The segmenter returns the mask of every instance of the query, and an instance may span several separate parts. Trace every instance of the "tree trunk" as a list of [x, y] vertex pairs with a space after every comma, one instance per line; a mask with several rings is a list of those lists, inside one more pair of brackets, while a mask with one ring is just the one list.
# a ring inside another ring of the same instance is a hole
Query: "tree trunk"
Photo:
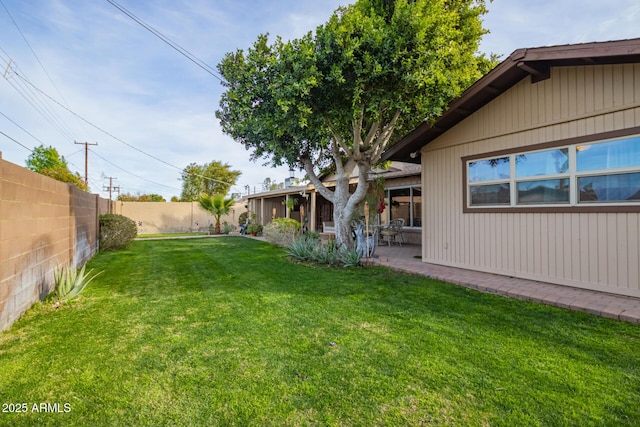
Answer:
[[351, 226], [351, 221], [358, 206], [365, 198], [368, 188], [367, 176], [371, 168], [370, 161], [360, 161], [358, 164], [358, 181], [355, 192], [352, 195], [349, 191], [349, 182], [356, 163], [355, 161], [351, 160], [345, 165], [338, 165], [336, 173], [337, 177], [336, 184], [334, 191], [327, 189], [317, 176], [314, 170], [313, 165], [309, 158], [302, 158], [302, 164], [311, 182], [319, 193], [333, 204], [334, 210], [334, 220], [337, 244], [341, 247], [352, 249], [356, 246], [352, 237]]
[[334, 195], [334, 220], [336, 232], [336, 239], [339, 246], [343, 246], [354, 250], [355, 244], [352, 233], [351, 223], [357, 208], [364, 199], [368, 188], [368, 183], [366, 179], [370, 166], [365, 164], [359, 166], [359, 177], [356, 189], [352, 195], [349, 191], [349, 176], [339, 176], [337, 180]]

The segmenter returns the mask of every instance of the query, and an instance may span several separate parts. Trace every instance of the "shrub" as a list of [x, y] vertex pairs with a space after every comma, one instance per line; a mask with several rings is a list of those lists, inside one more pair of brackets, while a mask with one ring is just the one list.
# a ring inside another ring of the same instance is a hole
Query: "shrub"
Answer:
[[228, 234], [233, 231], [235, 231], [236, 227], [235, 225], [230, 224], [225, 221], [222, 225], [221, 232], [224, 234]]
[[256, 220], [256, 214], [253, 213], [249, 211], [245, 211], [240, 214], [238, 220], [239, 225], [247, 224], [247, 220], [249, 220], [249, 222], [255, 222]]
[[313, 252], [313, 257], [312, 261], [316, 263], [329, 265], [329, 266], [337, 264], [338, 258], [338, 249], [337, 245], [336, 240], [332, 239], [325, 244], [319, 243]]
[[267, 241], [273, 244], [285, 247], [291, 245], [296, 238], [301, 234], [301, 224], [296, 220], [288, 218], [276, 218], [264, 227], [264, 236]]
[[115, 214], [106, 214], [100, 216], [99, 220], [100, 224], [100, 234], [99, 238], [100, 246], [100, 250], [115, 250], [127, 247], [137, 234], [137, 228], [134, 221], [124, 216]]
[[287, 255], [299, 261], [312, 261], [314, 252], [316, 250], [316, 246], [320, 245], [319, 240], [305, 236], [303, 236], [296, 239], [288, 246]]
[[86, 264], [79, 271], [67, 264], [63, 266], [59, 266], [54, 269], [55, 294], [59, 302], [75, 298], [79, 295], [90, 282], [102, 272], [99, 272], [90, 277], [92, 269], [85, 273]]
[[260, 224], [250, 223], [247, 227], [247, 233], [251, 234], [255, 234], [260, 233], [263, 231], [263, 226]]
[[352, 267], [360, 265], [361, 255], [355, 250], [351, 250], [344, 248], [338, 248], [335, 240], [331, 240], [324, 245], [320, 240], [309, 235], [305, 235], [295, 239], [288, 247], [287, 255], [298, 261], [334, 266], [340, 265], [344, 267]]
[[360, 252], [354, 249], [348, 249], [343, 247], [338, 251], [338, 255], [341, 265], [345, 267], [355, 267], [360, 265], [362, 256]]

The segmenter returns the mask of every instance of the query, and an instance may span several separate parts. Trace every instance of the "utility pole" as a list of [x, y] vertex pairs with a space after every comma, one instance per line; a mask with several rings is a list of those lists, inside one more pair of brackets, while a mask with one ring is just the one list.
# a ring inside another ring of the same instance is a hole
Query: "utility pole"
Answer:
[[[103, 191], [109, 191], [109, 198], [110, 202], [112, 201], [112, 192], [115, 192], [114, 191], [119, 193], [121, 187], [117, 186], [113, 187], [113, 180], [118, 178], [114, 177], [108, 177], [110, 183], [108, 187], [104, 186], [103, 187]], [[112, 213], [111, 202], [110, 204], [109, 202], [109, 213]]]
[[84, 180], [86, 188], [88, 189], [88, 147], [89, 145], [93, 145], [97, 146], [99, 144], [95, 143], [81, 142], [75, 142], [74, 140], [74, 144], [83, 145], [85, 145], [85, 176]]

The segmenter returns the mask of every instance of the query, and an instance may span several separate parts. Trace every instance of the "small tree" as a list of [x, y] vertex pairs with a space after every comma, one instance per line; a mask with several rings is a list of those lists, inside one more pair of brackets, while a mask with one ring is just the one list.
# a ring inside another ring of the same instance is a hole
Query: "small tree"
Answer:
[[221, 194], [210, 196], [203, 193], [198, 200], [201, 207], [212, 214], [215, 219], [215, 233], [220, 235], [221, 231], [220, 219], [223, 215], [227, 215], [230, 211], [234, 203], [234, 198], [226, 198]]
[[83, 180], [79, 173], [74, 173], [69, 170], [66, 160], [58, 152], [53, 146], [46, 147], [41, 145], [34, 149], [27, 159], [26, 164], [27, 168], [33, 171], [49, 177], [58, 181], [73, 184], [85, 191], [89, 191]]
[[217, 194], [227, 194], [232, 186], [236, 184], [238, 178], [242, 172], [233, 170], [229, 164], [224, 164], [219, 161], [213, 161], [207, 164], [201, 165], [194, 163], [189, 164], [182, 172], [181, 177], [183, 183], [182, 187], [181, 200], [185, 202], [194, 201], [198, 200], [201, 194], [205, 194], [211, 196]]

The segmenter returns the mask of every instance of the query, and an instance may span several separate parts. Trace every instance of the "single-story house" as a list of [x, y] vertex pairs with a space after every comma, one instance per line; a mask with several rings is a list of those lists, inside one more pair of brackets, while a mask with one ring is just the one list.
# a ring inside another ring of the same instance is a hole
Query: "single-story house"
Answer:
[[[301, 222], [301, 212], [307, 219], [307, 226], [309, 230], [322, 233], [330, 230], [333, 225], [333, 205], [314, 189], [313, 185], [289, 187], [276, 190], [252, 194], [244, 196], [245, 204], [248, 210], [255, 214], [258, 223], [265, 225], [273, 219], [281, 217], [290, 217]], [[391, 162], [388, 168], [382, 169], [375, 169], [370, 175], [370, 180], [378, 178], [384, 178], [384, 198], [385, 208], [375, 221], [379, 225], [388, 225], [391, 220], [404, 219], [403, 238], [406, 243], [419, 243], [421, 234], [422, 209], [420, 181], [420, 166], [414, 163], [398, 162]], [[323, 184], [329, 188], [335, 186], [336, 178], [334, 174], [328, 174], [322, 177]], [[356, 186], [358, 173], [356, 169], [351, 176], [352, 186]], [[295, 199], [291, 210], [286, 209], [287, 199]]]
[[640, 297], [640, 39], [543, 47], [517, 50], [450, 104], [443, 114], [433, 122], [424, 122], [387, 151], [382, 158], [389, 160], [420, 163], [422, 167], [422, 262], [463, 268], [636, 297]]

